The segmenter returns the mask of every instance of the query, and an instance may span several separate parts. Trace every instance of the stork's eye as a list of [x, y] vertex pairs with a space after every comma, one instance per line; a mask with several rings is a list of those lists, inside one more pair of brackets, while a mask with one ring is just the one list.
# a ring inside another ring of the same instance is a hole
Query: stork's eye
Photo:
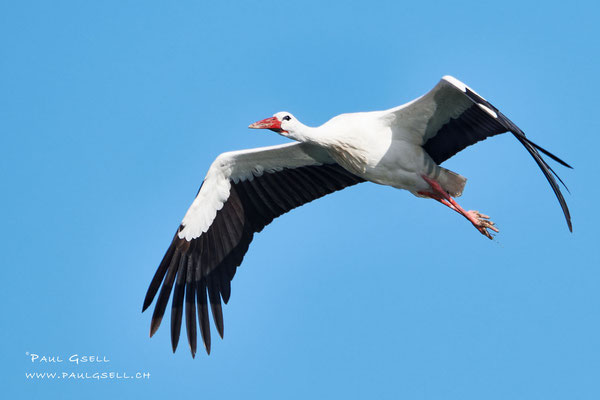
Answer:
[[291, 117], [288, 115], [284, 116], [282, 119], [283, 121], [287, 121], [291, 120]]

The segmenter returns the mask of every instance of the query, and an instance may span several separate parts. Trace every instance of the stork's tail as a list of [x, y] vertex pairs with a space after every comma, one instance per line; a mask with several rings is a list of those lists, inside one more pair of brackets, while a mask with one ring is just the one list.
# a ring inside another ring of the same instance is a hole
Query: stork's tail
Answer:
[[442, 167], [439, 167], [441, 171], [437, 179], [443, 189], [449, 193], [453, 197], [457, 197], [461, 196], [463, 191], [466, 184], [467, 179], [461, 175], [449, 170]]

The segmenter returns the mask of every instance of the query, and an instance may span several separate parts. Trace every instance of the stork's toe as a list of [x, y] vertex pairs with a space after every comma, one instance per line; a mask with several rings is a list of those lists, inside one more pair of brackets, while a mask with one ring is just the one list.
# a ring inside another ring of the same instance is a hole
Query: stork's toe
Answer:
[[490, 231], [497, 233], [499, 232], [498, 228], [496, 227], [494, 222], [489, 219], [490, 217], [475, 210], [471, 210], [467, 212], [467, 214], [469, 219], [473, 224], [482, 234], [490, 239], [494, 239]]

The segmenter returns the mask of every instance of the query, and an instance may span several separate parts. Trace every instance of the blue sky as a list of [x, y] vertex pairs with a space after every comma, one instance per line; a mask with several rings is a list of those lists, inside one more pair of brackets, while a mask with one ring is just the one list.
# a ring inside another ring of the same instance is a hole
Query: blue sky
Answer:
[[[153, 398], [270, 398], [553, 399], [597, 399], [600, 395], [600, 266], [596, 233], [598, 118], [598, 6], [592, 2], [441, 2], [278, 2], [75, 2], [3, 2], [0, 6], [0, 170], [4, 191], [0, 200], [4, 315], [1, 332], [3, 390], [11, 398], [121, 398], [132, 394]], [[528, 153], [507, 134], [469, 148], [443, 165], [470, 178], [460, 204], [489, 214], [502, 230], [493, 242], [482, 237], [465, 220], [439, 204], [390, 188], [365, 183], [292, 211], [258, 234], [232, 284], [232, 297], [225, 309], [225, 341], [214, 340], [212, 354], [191, 358], [183, 340], [176, 354], [171, 353], [168, 322], [149, 340], [150, 313], [140, 313], [144, 293], [163, 254], [214, 157], [223, 151], [283, 143], [285, 139], [269, 132], [249, 131], [247, 124], [287, 109], [308, 125], [319, 125], [338, 113], [389, 108], [406, 102], [428, 91], [446, 73], [466, 82], [512, 119], [535, 141], [574, 165], [575, 170], [555, 167], [572, 192], [566, 197], [573, 216], [574, 234], [569, 233], [552, 191]], [[27, 380], [25, 372], [150, 372], [147, 380]], [[32, 363], [26, 352], [45, 356], [98, 355], [111, 360], [105, 364]]]

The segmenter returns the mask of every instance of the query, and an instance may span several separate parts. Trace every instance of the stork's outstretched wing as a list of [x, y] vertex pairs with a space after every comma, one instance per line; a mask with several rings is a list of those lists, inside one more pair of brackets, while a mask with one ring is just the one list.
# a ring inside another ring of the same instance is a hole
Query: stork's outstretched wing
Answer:
[[409, 103], [390, 110], [396, 117], [393, 126], [405, 135], [409, 133], [416, 143], [420, 143], [435, 162], [440, 164], [467, 147], [492, 136], [510, 131], [529, 152], [549, 182], [562, 208], [568, 227], [572, 231], [570, 212], [554, 176], [564, 185], [560, 178], [541, 156], [541, 152], [564, 166], [571, 168], [568, 164], [528, 139], [522, 130], [518, 127], [490, 103], [465, 84], [450, 76], [445, 76], [433, 89], [423, 96]]
[[196, 353], [197, 332], [196, 327], [196, 312], [198, 316], [201, 335], [208, 353], [211, 343], [208, 307], [209, 302], [217, 331], [223, 336], [223, 322], [221, 299], [227, 304], [230, 296], [230, 283], [248, 248], [255, 232], [259, 232], [275, 218], [297, 207], [328, 194], [364, 181], [340, 166], [321, 148], [305, 143], [294, 143], [282, 145], [221, 154], [212, 164], [194, 202], [186, 214], [152, 280], [144, 301], [143, 310], [148, 308], [161, 287], [152, 318], [150, 336], [154, 334], [160, 325], [172, 290], [171, 333], [173, 352], [178, 343], [184, 306], [187, 334], [192, 356]]

